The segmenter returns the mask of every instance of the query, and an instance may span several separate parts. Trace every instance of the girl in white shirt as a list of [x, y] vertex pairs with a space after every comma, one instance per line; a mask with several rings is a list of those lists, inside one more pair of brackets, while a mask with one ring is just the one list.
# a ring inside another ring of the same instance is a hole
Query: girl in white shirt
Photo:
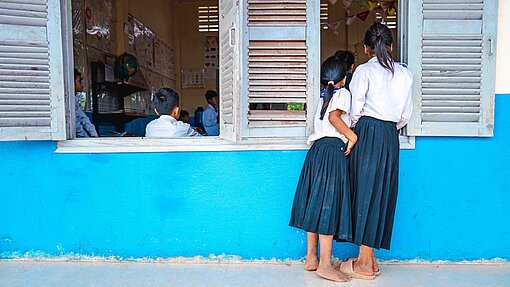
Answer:
[[365, 51], [371, 59], [356, 69], [350, 84], [350, 90], [352, 94], [352, 103], [350, 111], [351, 120], [355, 127], [354, 132], [358, 135], [359, 140], [350, 157], [349, 169], [351, 184], [354, 243], [360, 245], [359, 255], [356, 259], [352, 258], [342, 263], [341, 270], [355, 278], [373, 280], [379, 272], [373, 249], [389, 249], [391, 240], [396, 201], [398, 189], [399, 149], [399, 129], [406, 125], [410, 118], [412, 110], [412, 74], [408, 69], [394, 62], [392, 58], [393, 39], [392, 33], [388, 27], [379, 23], [371, 25], [364, 37]]
[[[291, 217], [289, 225], [306, 231], [308, 244], [305, 270], [316, 271], [319, 276], [333, 281], [344, 282], [349, 281], [350, 277], [335, 269], [331, 260], [332, 243], [333, 237], [348, 241], [352, 241], [352, 221], [347, 163], [347, 158], [358, 138], [349, 127], [350, 122], [348, 114], [351, 100], [349, 92], [344, 88], [346, 73], [345, 66], [334, 57], [330, 57], [321, 66], [321, 84], [326, 87], [321, 93], [321, 99], [315, 117], [314, 124], [315, 132], [308, 138], [308, 143], [312, 145], [308, 152], [301, 172], [294, 199]], [[320, 262], [317, 255], [317, 245], [320, 239]]]

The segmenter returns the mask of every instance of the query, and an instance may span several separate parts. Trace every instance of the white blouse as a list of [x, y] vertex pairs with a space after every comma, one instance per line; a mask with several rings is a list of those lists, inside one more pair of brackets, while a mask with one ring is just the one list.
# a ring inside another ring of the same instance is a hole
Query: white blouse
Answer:
[[377, 57], [373, 57], [368, 62], [357, 67], [349, 85], [352, 96], [352, 101], [350, 114], [353, 125], [358, 121], [361, 116], [368, 116], [382, 120], [389, 121], [397, 123], [397, 130], [403, 127], [409, 122], [412, 112], [412, 88], [413, 80], [411, 72], [406, 68], [395, 62], [395, 67], [394, 74], [384, 68], [378, 62]]
[[309, 137], [307, 141], [308, 145], [312, 145], [315, 141], [324, 137], [336, 137], [340, 139], [345, 143], [349, 140], [342, 134], [333, 126], [329, 120], [329, 113], [336, 110], [340, 110], [345, 112], [341, 116], [341, 118], [346, 124], [349, 127], [351, 123], [348, 113], [351, 103], [351, 94], [344, 88], [340, 89], [335, 89], [334, 93], [331, 99], [325, 114], [324, 115], [323, 120], [320, 120], [320, 112], [322, 108], [323, 100], [322, 95], [323, 93], [321, 91], [321, 98], [315, 115], [314, 122], [314, 133]]

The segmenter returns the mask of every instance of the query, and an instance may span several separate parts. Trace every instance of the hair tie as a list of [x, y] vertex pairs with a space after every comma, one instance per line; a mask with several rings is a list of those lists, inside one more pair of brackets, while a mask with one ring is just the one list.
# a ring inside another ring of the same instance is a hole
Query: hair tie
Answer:
[[334, 84], [334, 81], [328, 81], [328, 86], [330, 84], [334, 86], [335, 82]]

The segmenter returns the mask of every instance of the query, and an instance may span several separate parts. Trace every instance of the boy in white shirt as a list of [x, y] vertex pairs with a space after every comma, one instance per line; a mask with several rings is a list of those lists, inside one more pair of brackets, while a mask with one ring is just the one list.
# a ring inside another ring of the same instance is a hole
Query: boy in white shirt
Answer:
[[202, 136], [189, 126], [189, 124], [177, 120], [180, 114], [179, 99], [178, 93], [169, 88], [162, 88], [157, 91], [153, 97], [153, 102], [156, 114], [160, 116], [159, 118], [152, 121], [146, 126], [146, 137], [155, 138], [191, 137]]

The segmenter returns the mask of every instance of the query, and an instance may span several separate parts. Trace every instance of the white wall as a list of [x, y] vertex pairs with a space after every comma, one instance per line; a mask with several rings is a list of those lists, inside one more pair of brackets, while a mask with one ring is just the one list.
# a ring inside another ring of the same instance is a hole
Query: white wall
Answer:
[[497, 54], [496, 77], [496, 93], [503, 94], [509, 94], [510, 92], [510, 20], [510, 0], [499, 0], [498, 30], [497, 45]]

